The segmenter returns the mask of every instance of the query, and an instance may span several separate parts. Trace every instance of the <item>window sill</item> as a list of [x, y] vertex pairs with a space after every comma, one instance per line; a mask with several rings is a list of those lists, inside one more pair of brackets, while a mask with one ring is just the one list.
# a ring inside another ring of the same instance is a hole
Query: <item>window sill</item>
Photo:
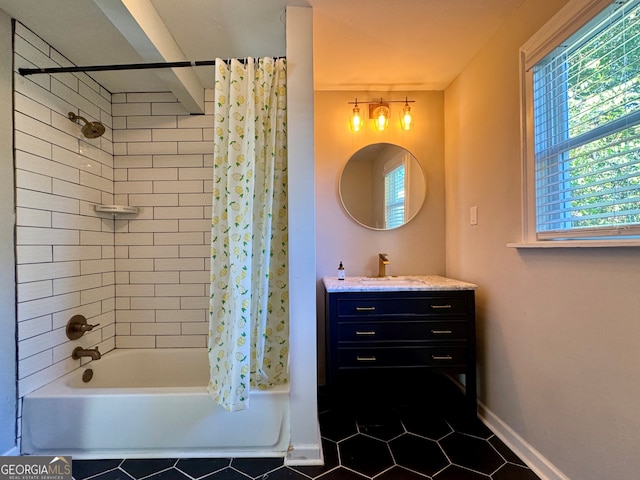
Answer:
[[640, 247], [640, 239], [632, 239], [628, 240], [559, 240], [539, 241], [512, 243], [508, 243], [507, 247], [519, 249], [554, 248], [592, 248], [615, 247]]

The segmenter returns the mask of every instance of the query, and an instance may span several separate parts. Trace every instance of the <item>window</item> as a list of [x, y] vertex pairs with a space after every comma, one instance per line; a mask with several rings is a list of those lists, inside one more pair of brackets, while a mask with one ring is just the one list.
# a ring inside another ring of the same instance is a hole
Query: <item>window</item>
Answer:
[[524, 86], [525, 186], [525, 235], [529, 241], [618, 238], [640, 238], [640, 0], [574, 0], [521, 50]]
[[385, 174], [384, 178], [385, 202], [385, 228], [391, 229], [401, 226], [405, 223], [405, 162], [395, 166], [395, 167]]

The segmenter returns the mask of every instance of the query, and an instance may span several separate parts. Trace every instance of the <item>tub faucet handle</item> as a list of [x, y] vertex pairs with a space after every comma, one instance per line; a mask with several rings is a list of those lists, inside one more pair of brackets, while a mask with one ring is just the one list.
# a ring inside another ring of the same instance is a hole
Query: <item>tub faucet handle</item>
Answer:
[[94, 328], [100, 325], [99, 323], [94, 325], [88, 324], [86, 318], [82, 315], [75, 315], [68, 321], [66, 329], [67, 337], [72, 340], [80, 338], [85, 332], [90, 331]]
[[78, 325], [77, 324], [75, 328], [78, 332], [79, 331], [85, 332], [90, 331], [94, 328], [100, 325], [100, 323], [92, 325], [88, 324], [81, 325], [83, 324]]

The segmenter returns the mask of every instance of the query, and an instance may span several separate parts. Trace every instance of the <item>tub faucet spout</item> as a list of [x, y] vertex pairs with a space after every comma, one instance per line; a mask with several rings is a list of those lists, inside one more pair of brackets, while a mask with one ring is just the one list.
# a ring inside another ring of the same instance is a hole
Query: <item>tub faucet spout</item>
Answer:
[[72, 358], [77, 360], [83, 357], [89, 357], [93, 360], [97, 360], [101, 358], [101, 354], [98, 349], [98, 346], [93, 349], [85, 349], [81, 347], [76, 347], [72, 353]]
[[379, 277], [385, 277], [386, 275], [386, 267], [389, 263], [388, 254], [384, 253], [379, 253]]

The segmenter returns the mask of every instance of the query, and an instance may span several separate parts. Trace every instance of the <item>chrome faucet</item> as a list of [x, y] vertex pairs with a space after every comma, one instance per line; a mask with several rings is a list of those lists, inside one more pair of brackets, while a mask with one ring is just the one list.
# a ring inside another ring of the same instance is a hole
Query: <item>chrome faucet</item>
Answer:
[[98, 346], [93, 349], [85, 349], [81, 347], [76, 347], [72, 353], [72, 358], [77, 360], [83, 357], [89, 357], [93, 360], [97, 360], [101, 358], [101, 354], [98, 349]]
[[384, 253], [379, 253], [379, 277], [385, 277], [386, 275], [386, 267], [389, 263], [388, 254]]

